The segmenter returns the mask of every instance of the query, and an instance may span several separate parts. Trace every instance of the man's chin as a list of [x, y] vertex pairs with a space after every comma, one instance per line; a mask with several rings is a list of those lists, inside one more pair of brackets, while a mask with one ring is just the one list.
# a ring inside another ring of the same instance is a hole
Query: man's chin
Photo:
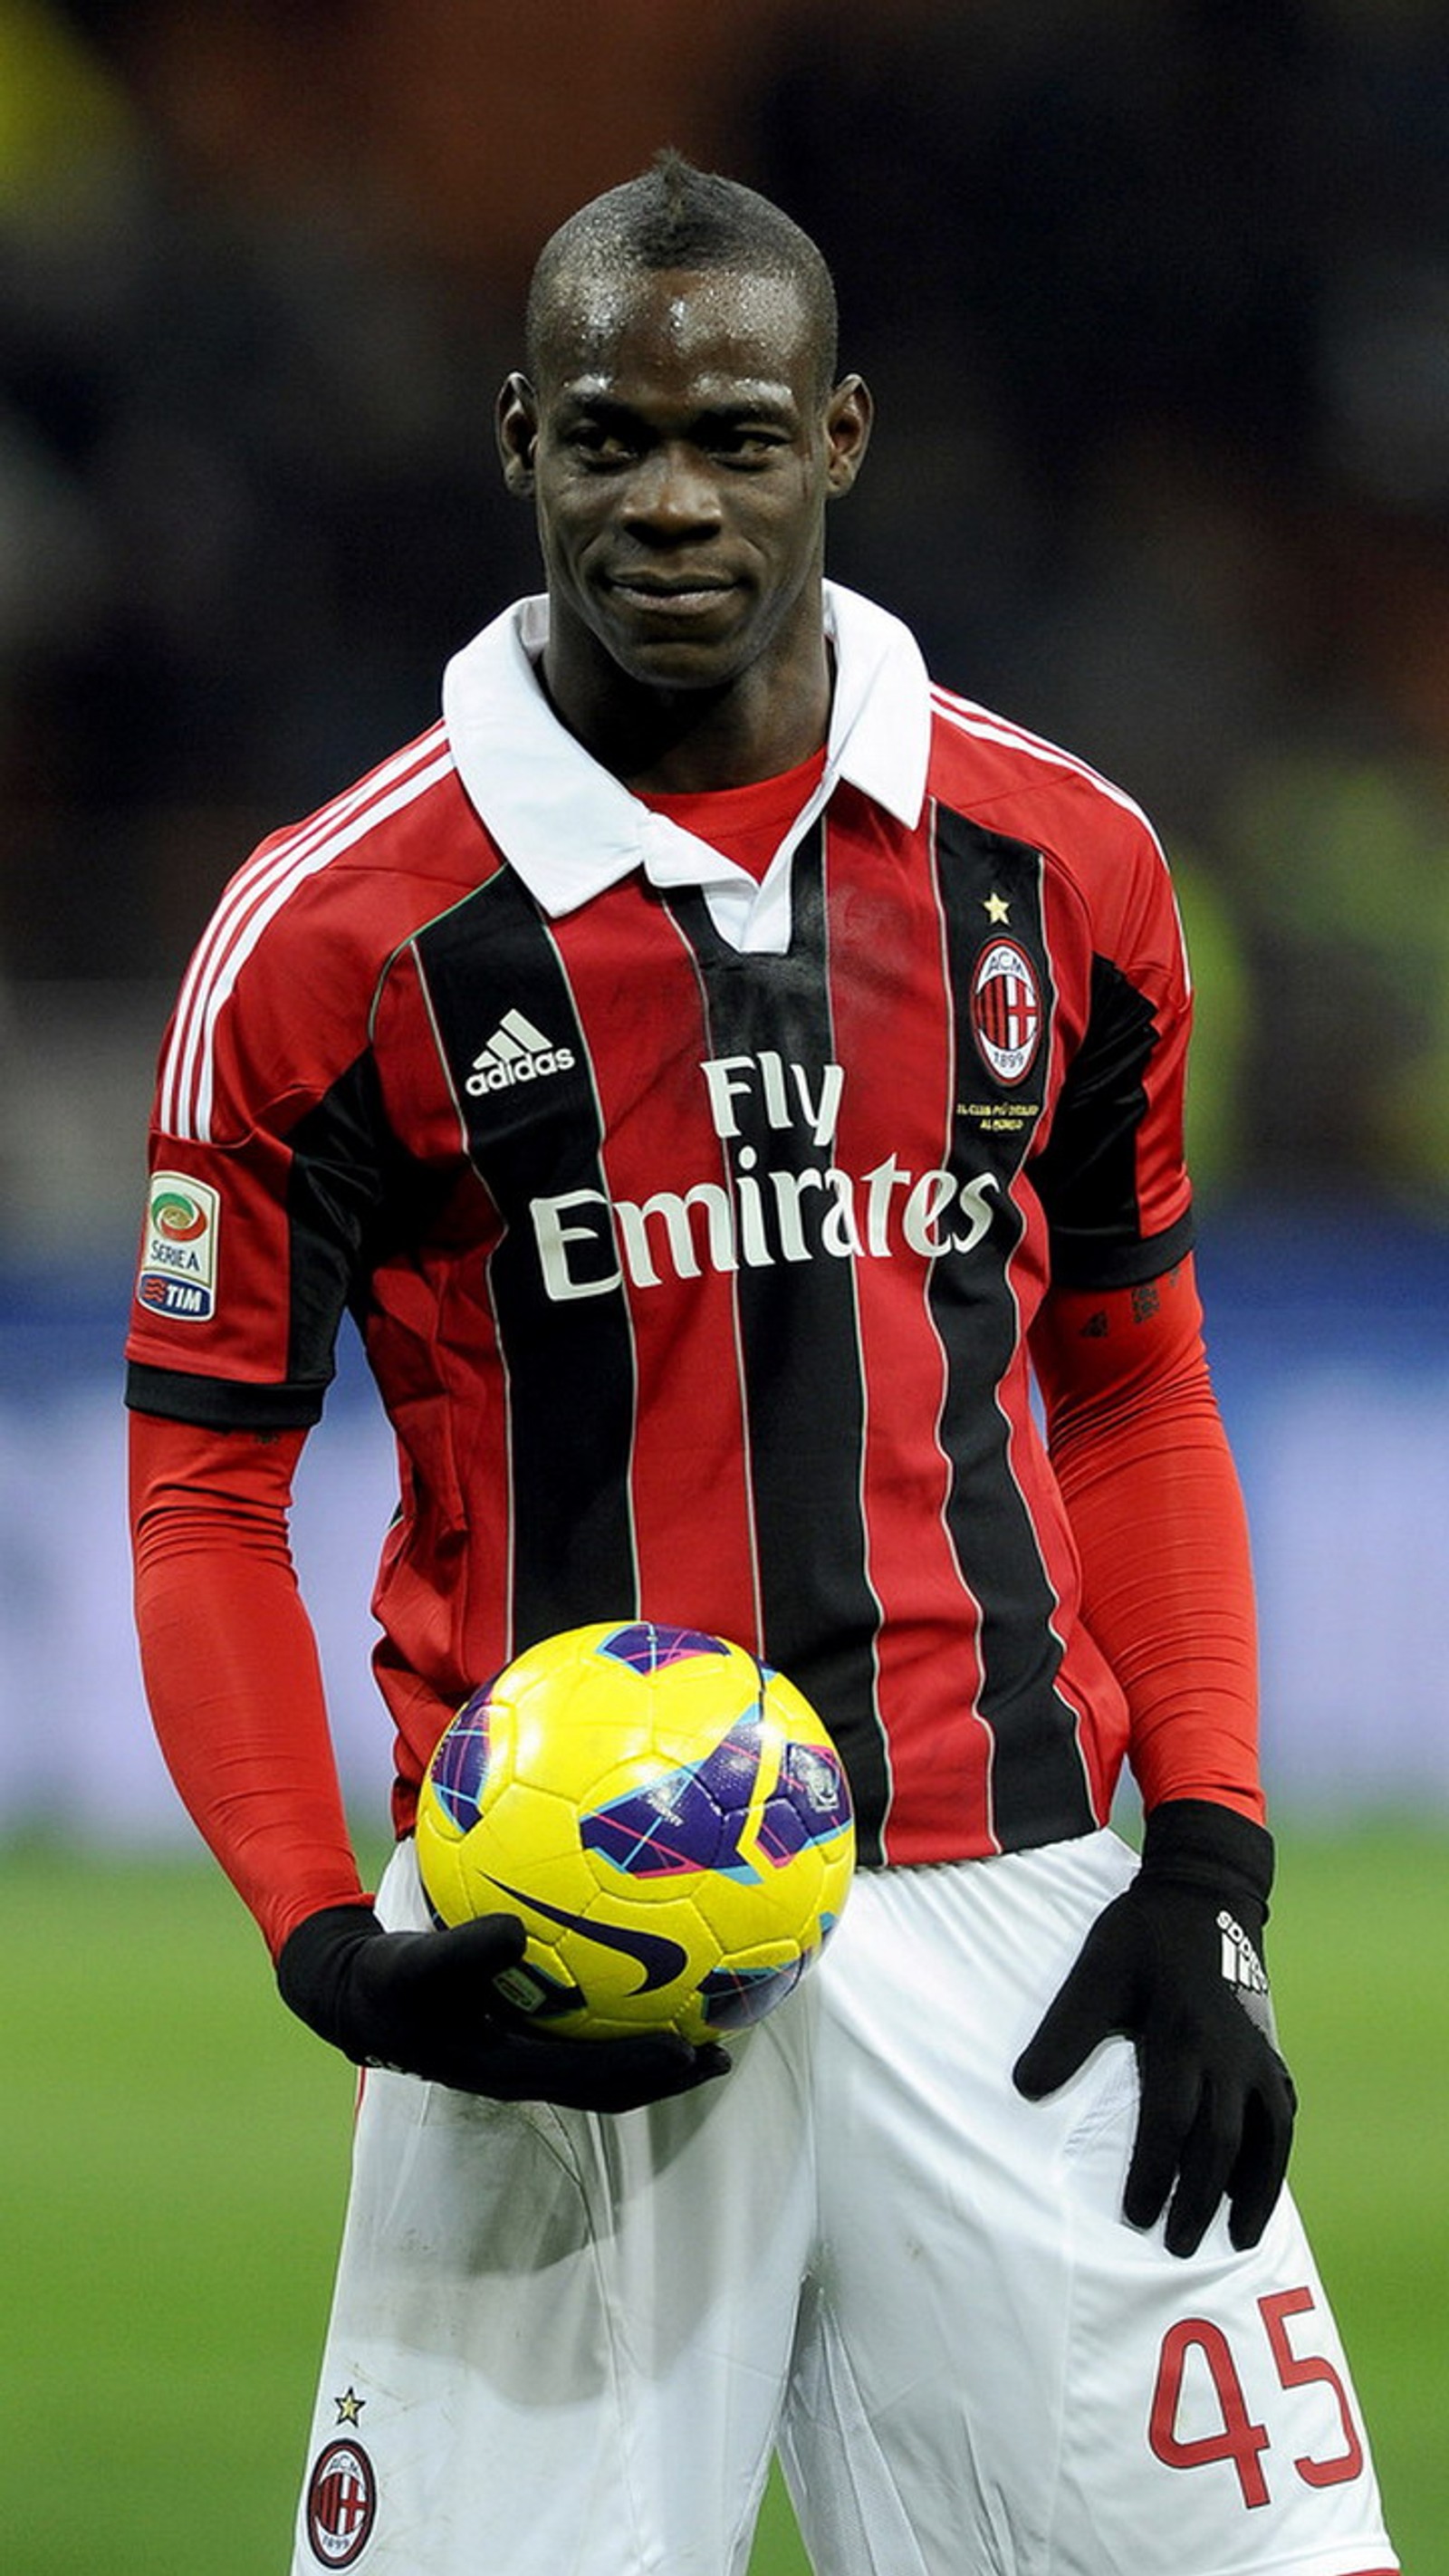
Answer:
[[726, 690], [749, 666], [754, 656], [741, 648], [738, 638], [709, 644], [702, 639], [655, 636], [646, 639], [612, 630], [600, 638], [617, 670], [639, 687], [664, 692], [702, 692]]
[[595, 603], [591, 623], [597, 640], [620, 669], [646, 686], [692, 689], [724, 687], [756, 658], [761, 639], [751, 632], [742, 593], [734, 586], [677, 593], [651, 593], [614, 584]]

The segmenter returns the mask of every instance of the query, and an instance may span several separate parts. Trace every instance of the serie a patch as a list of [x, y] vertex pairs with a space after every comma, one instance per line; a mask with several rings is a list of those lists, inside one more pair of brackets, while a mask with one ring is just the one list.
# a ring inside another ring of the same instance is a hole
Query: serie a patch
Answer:
[[186, 1322], [207, 1322], [215, 1314], [220, 1210], [219, 1194], [211, 1185], [175, 1172], [158, 1172], [151, 1178], [136, 1293], [138, 1303], [150, 1312]]

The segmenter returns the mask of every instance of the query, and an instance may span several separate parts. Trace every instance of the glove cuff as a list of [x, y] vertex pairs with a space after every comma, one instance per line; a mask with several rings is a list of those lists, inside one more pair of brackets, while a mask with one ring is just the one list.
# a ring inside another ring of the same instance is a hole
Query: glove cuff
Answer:
[[1183, 1799], [1161, 1803], [1147, 1816], [1142, 1853], [1142, 1873], [1156, 1881], [1171, 1880], [1253, 1911], [1257, 1919], [1249, 1928], [1259, 1932], [1267, 1914], [1274, 1873], [1274, 1842], [1267, 1829], [1232, 1809], [1205, 1800]]
[[304, 1918], [287, 1937], [275, 1963], [278, 1988], [286, 2005], [319, 2035], [353, 2055], [347, 1995], [350, 1970], [358, 1948], [381, 1930], [369, 1900], [323, 1908]]

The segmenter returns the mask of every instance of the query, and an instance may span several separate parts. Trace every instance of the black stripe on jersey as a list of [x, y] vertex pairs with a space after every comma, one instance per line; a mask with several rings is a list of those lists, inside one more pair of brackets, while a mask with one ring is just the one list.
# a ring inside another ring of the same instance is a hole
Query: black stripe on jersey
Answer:
[[337, 1323], [345, 1306], [365, 1319], [368, 1275], [388, 1248], [417, 1239], [439, 1201], [441, 1184], [406, 1157], [387, 1125], [375, 1059], [368, 1052], [341, 1075], [290, 1132], [287, 1207], [290, 1261], [288, 1378], [324, 1382], [331, 1376]]
[[1088, 1026], [1064, 1082], [1051, 1135], [1037, 1160], [1033, 1173], [1050, 1225], [1054, 1276], [1064, 1285], [1091, 1289], [1133, 1285], [1161, 1274], [1191, 1248], [1194, 1232], [1189, 1214], [1165, 1235], [1143, 1242], [1137, 1191], [1137, 1144], [1147, 1110], [1146, 1071], [1158, 1039], [1152, 1006], [1113, 961], [1099, 955], [1092, 962]]
[[[764, 1652], [811, 1700], [836, 1740], [851, 1779], [861, 1863], [878, 1864], [889, 1781], [873, 1699], [879, 1605], [869, 1585], [860, 1490], [864, 1405], [852, 1259], [818, 1254], [810, 1260], [742, 1261], [735, 1284], [746, 1391], [746, 1426], [763, 1610]], [[703, 980], [710, 1047], [715, 1058], [741, 1058], [742, 1087], [734, 1100], [741, 1134], [729, 1142], [738, 1210], [740, 1182], [828, 1168], [833, 1155], [811, 1132], [794, 1078], [799, 1067], [815, 1096], [834, 1051], [828, 980], [823, 828], [817, 824], [793, 857], [791, 944], [785, 955], [737, 952], [716, 933], [703, 898], [689, 890], [669, 896], [670, 911], [695, 953]], [[781, 1068], [779, 1080], [763, 1066], [768, 1056]]]
[[312, 1427], [322, 1414], [326, 1389], [314, 1383], [266, 1385], [160, 1368], [152, 1364], [132, 1361], [126, 1369], [124, 1402], [132, 1410], [203, 1427], [261, 1433]]
[[467, 1128], [470, 1155], [503, 1220], [503, 1235], [490, 1261], [490, 1289], [507, 1379], [514, 1536], [513, 1609], [515, 1651], [564, 1627], [637, 1613], [637, 1573], [628, 1483], [635, 1401], [635, 1357], [622, 1284], [569, 1301], [546, 1295], [529, 1204], [538, 1194], [605, 1193], [600, 1120], [584, 1036], [557, 949], [541, 916], [515, 876], [505, 870], [419, 935], [415, 944], [436, 1027]]
[[[946, 1354], [948, 1378], [942, 1442], [954, 1465], [947, 1520], [966, 1581], [981, 1607], [979, 1715], [992, 1732], [991, 1823], [1004, 1850], [1085, 1833], [1095, 1822], [1076, 1734], [1076, 1714], [1056, 1689], [1061, 1653], [1052, 1623], [1057, 1606], [1024, 1498], [1011, 1469], [1006, 1415], [985, 1391], [1002, 1383], [1014, 1359], [1019, 1325], [1005, 1270], [1023, 1225], [1011, 1195], [1035, 1122], [1013, 1087], [1001, 1086], [1001, 1117], [962, 1113], [992, 1106], [992, 1078], [973, 1036], [973, 974], [1002, 902], [1008, 905], [1004, 934], [1026, 954], [1036, 976], [1042, 1013], [1049, 1022], [1055, 991], [1043, 929], [1040, 854], [943, 807], [936, 817], [937, 870], [945, 920], [955, 1022], [957, 1115], [951, 1165], [965, 1182], [991, 1170], [998, 1179], [991, 1236], [973, 1261], [937, 1263], [930, 1292], [931, 1311]], [[1036, 1063], [1045, 1068], [1049, 1029], [1043, 1027]]]

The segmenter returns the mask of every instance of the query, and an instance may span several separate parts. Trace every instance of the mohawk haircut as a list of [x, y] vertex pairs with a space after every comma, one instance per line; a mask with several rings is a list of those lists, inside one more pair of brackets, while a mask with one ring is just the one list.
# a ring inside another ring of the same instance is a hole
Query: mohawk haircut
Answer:
[[838, 310], [831, 273], [817, 245], [782, 209], [744, 183], [697, 168], [675, 149], [663, 149], [644, 173], [588, 202], [561, 225], [544, 245], [533, 273], [526, 310], [526, 361], [531, 378], [538, 381], [547, 344], [572, 283], [588, 271], [724, 270], [788, 282], [795, 288], [815, 342], [822, 392], [834, 385], [838, 360]]

